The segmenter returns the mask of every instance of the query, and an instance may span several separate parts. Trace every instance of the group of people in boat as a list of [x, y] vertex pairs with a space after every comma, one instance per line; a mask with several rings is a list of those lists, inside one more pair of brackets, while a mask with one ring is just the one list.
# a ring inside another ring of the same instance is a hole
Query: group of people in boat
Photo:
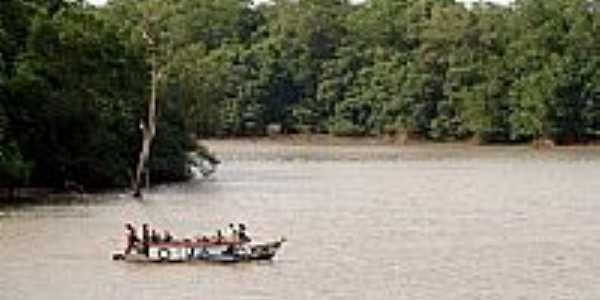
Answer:
[[[175, 239], [168, 230], [164, 230], [162, 236], [158, 230], [153, 229], [152, 230], [148, 224], [142, 224], [142, 233], [141, 238], [138, 236], [135, 228], [132, 224], [128, 223], [125, 226], [127, 233], [127, 246], [125, 250], [125, 254], [130, 254], [135, 248], [139, 254], [140, 253], [148, 255], [150, 245], [153, 244], [167, 243], [174, 242]], [[251, 240], [246, 231], [246, 226], [240, 222], [237, 227], [231, 222], [228, 227], [223, 231], [219, 229], [216, 231], [216, 235], [211, 237], [203, 236], [195, 239], [196, 242], [211, 243], [218, 245], [224, 243], [249, 243]], [[189, 239], [184, 239], [183, 242], [193, 242]]]
[[227, 227], [225, 235], [225, 240], [228, 240], [234, 242], [242, 243], [246, 243], [251, 241], [250, 237], [247, 235], [246, 231], [246, 227], [244, 224], [240, 223], [236, 229], [234, 225], [235, 224], [231, 223]]
[[135, 227], [132, 224], [128, 223], [125, 226], [127, 233], [127, 246], [125, 252], [127, 254], [131, 253], [131, 251], [137, 247], [141, 247], [142, 252], [147, 254], [150, 243], [168, 243], [174, 241], [174, 238], [169, 231], [166, 230], [165, 229], [161, 235], [158, 230], [149, 228], [151, 227], [147, 224], [142, 224], [142, 234], [141, 239], [137, 234]]

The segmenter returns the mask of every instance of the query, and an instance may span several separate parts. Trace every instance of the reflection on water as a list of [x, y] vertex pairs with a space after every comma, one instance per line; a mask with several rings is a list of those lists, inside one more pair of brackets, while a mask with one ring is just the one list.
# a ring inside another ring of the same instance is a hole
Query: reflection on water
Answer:
[[[434, 146], [399, 148], [380, 146], [339, 147], [277, 146], [215, 141], [212, 146], [225, 162], [212, 180], [157, 187], [141, 203], [119, 193], [91, 196], [76, 201], [0, 206], [0, 299], [416, 299], [600, 299], [600, 202], [597, 197], [600, 193], [600, 151], [595, 148], [586, 148], [535, 152], [525, 148]], [[148, 222], [182, 235], [214, 232], [217, 226], [239, 221], [249, 224], [251, 231], [259, 240], [286, 236], [289, 240], [272, 263], [225, 266], [205, 264], [179, 265], [136, 265], [110, 261], [111, 252], [123, 246], [123, 223], [134, 220], [137, 224]]]

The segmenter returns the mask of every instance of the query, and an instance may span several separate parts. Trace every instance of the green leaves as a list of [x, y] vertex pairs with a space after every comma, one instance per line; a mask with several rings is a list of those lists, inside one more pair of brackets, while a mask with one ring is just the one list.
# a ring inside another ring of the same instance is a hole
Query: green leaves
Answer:
[[0, 185], [12, 187], [19, 185], [24, 185], [28, 184], [31, 176], [31, 171], [33, 167], [33, 163], [24, 159], [18, 147], [14, 142], [9, 144], [4, 144], [0, 145]]
[[140, 17], [150, 8], [160, 17], [160, 28], [169, 50], [164, 53], [166, 70], [172, 75], [167, 84], [169, 97], [181, 100], [186, 129], [202, 135], [239, 135], [262, 134], [270, 123], [281, 124], [285, 132], [316, 132], [357, 135], [403, 134], [418, 135], [437, 140], [453, 140], [474, 137], [483, 142], [502, 142], [525, 141], [543, 136], [565, 141], [593, 138], [600, 129], [596, 64], [599, 53], [597, 48], [600, 24], [597, 11], [585, 0], [522, 0], [510, 7], [479, 2], [468, 9], [460, 2], [424, 0], [412, 1], [373, 0], [354, 6], [347, 1], [281, 0], [252, 7], [247, 0], [193, 1], [189, 0], [147, 1], [115, 0], [109, 6], [113, 24]]
[[[166, 56], [169, 73], [175, 76], [168, 82], [171, 96], [182, 97], [186, 128], [202, 135], [237, 135], [262, 134], [270, 123], [281, 124], [285, 132], [328, 132], [341, 135], [411, 134], [438, 140], [453, 140], [474, 137], [483, 142], [502, 142], [525, 141], [545, 136], [560, 140], [584, 140], [598, 132], [597, 75], [595, 64], [600, 54], [597, 47], [599, 34], [598, 11], [591, 9], [587, 0], [520, 0], [512, 8], [482, 2], [467, 8], [460, 2], [424, 0], [412, 1], [373, 0], [355, 6], [345, 1], [282, 0], [251, 7], [248, 1], [169, 1], [157, 3], [172, 48]], [[118, 6], [138, 2], [121, 0], [110, 4], [116, 12]], [[154, 1], [146, 0], [137, 5], [150, 6]]]
[[[17, 0], [10, 0], [9, 5], [24, 8], [11, 12], [24, 14], [14, 19], [2, 18], [2, 25], [16, 30], [7, 37], [15, 40], [10, 49], [2, 52], [8, 60], [5, 84], [0, 84], [0, 105], [4, 110], [0, 114], [4, 163], [0, 168], [0, 172], [7, 172], [12, 180], [0, 184], [28, 184], [57, 187], [63, 187], [65, 181], [75, 181], [88, 189], [128, 185], [130, 172], [139, 148], [139, 122], [143, 115], [143, 103], [149, 92], [147, 85], [149, 74], [145, 52], [125, 34], [135, 32], [134, 23], [127, 23], [128, 19], [117, 22], [102, 12], [78, 2], [62, 2], [49, 13], [45, 6]], [[155, 159], [163, 165], [173, 163], [169, 174], [155, 176], [152, 180], [170, 180], [183, 178], [188, 172], [177, 163], [185, 159], [187, 135], [183, 129], [175, 130], [179, 123], [183, 123], [183, 116], [168, 113], [161, 128], [173, 135], [166, 139], [160, 136]], [[122, 6], [137, 7], [139, 2], [121, 1]]]
[[[419, 136], [442, 141], [475, 137], [482, 142], [520, 142], [547, 136], [560, 143], [583, 142], [600, 136], [600, 10], [592, 7], [596, 1], [580, 0], [519, 0], [511, 8], [482, 2], [465, 9], [462, 3], [450, 0], [372, 0], [356, 5], [337, 0], [281, 0], [253, 6], [248, 0], [111, 0], [106, 7], [95, 8], [78, 1], [59, 1], [52, 5], [41, 1], [5, 0], [0, 11], [0, 139], [3, 146], [4, 168], [14, 178], [29, 178], [32, 183], [61, 185], [65, 179], [76, 179], [89, 186], [125, 185], [138, 148], [139, 122], [145, 116], [143, 103], [149, 96], [149, 54], [156, 54], [161, 74], [158, 141], [150, 166], [159, 179], [183, 179], [187, 134], [228, 136], [264, 134], [271, 123], [285, 132], [315, 132], [342, 135], [396, 135]], [[7, 164], [7, 158], [24, 163]], [[31, 169], [30, 175], [17, 170]]]

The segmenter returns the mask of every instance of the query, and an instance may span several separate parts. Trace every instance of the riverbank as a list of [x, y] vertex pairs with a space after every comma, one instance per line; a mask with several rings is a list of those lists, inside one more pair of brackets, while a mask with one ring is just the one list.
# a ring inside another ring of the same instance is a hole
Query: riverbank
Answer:
[[421, 146], [426, 145], [459, 146], [490, 147], [530, 147], [536, 149], [547, 149], [556, 147], [565, 148], [596, 147], [600, 147], [600, 142], [578, 143], [574, 143], [566, 145], [557, 144], [547, 139], [540, 139], [529, 142], [517, 143], [481, 143], [475, 139], [469, 139], [461, 141], [450, 141], [438, 142], [429, 140], [422, 138], [415, 138], [387, 136], [375, 137], [342, 137], [325, 134], [282, 134], [282, 135], [243, 137], [209, 138], [200, 140], [200, 142], [207, 141], [219, 143], [242, 144], [250, 142], [253, 143], [260, 143], [264, 145], [277, 145], [330, 146], [364, 146], [368, 145], [385, 146]]
[[451, 158], [463, 158], [467, 159], [484, 158], [518, 158], [523, 159], [543, 157], [562, 159], [577, 157], [584, 159], [595, 159], [600, 157], [600, 145], [588, 145], [537, 147], [531, 144], [497, 144], [481, 145], [469, 142], [453, 142], [439, 143], [428, 141], [416, 141], [404, 142], [388, 138], [357, 138], [335, 137], [327, 135], [283, 135], [285, 136], [224, 139], [207, 139], [199, 141], [206, 146], [225, 163], [234, 160], [368, 160], [425, 160]]

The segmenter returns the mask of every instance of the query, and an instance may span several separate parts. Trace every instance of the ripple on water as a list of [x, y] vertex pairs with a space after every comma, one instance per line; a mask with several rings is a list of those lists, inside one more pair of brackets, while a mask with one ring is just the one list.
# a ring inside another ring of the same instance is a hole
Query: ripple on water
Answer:
[[[534, 152], [527, 148], [440, 146], [391, 147], [387, 146], [334, 147], [286, 146], [248, 147], [244, 144], [216, 144], [214, 148], [224, 161], [213, 180], [155, 187], [141, 203], [115, 193], [78, 203], [24, 205], [0, 208], [0, 299], [381, 299], [541, 299], [600, 299], [600, 217], [599, 185], [600, 161], [596, 148]], [[219, 226], [234, 221], [246, 222], [257, 239], [289, 237], [280, 254], [272, 263], [225, 266], [202, 264], [180, 265], [130, 265], [110, 261], [110, 253], [122, 246], [122, 224], [127, 221], [148, 222], [182, 235], [213, 232]]]

